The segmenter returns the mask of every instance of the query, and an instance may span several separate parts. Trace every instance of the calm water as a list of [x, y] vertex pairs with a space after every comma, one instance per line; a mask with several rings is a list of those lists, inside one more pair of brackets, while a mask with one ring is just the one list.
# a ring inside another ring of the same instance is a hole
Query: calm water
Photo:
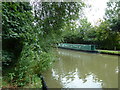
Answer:
[[57, 49], [59, 50], [55, 50], [55, 52], [58, 58], [55, 62], [52, 68], [43, 74], [44, 77], [48, 87], [51, 88], [117, 88], [118, 86], [118, 56], [114, 56], [99, 54], [94, 54], [81, 52], [69, 50], [61, 49]]

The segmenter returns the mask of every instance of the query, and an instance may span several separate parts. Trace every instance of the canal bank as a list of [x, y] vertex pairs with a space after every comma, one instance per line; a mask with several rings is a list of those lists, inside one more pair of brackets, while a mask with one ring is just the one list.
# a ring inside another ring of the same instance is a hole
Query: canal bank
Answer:
[[54, 64], [53, 67], [46, 72], [43, 73], [43, 74], [45, 78], [46, 83], [49, 88], [117, 88], [118, 86], [118, 58], [117, 56], [105, 55], [101, 54], [93, 53], [78, 52], [71, 50], [62, 49], [58, 49], [54, 51], [57, 56], [57, 59]]
[[99, 53], [104, 54], [113, 55], [120, 56], [120, 50], [97, 50]]
[[62, 44], [58, 44], [58, 48], [66, 49], [71, 50], [79, 51], [84, 52], [95, 53], [106, 54], [111, 55], [115, 55], [120, 56], [120, 50], [115, 50], [117, 51], [113, 50], [100, 50], [96, 49], [96, 46], [94, 45], [90, 45], [80, 44], [76, 44], [64, 43], [60, 43]]
[[[92, 53], [104, 54], [111, 55], [120, 56], [120, 51], [116, 51], [112, 52], [111, 50], [98, 50], [92, 51], [82, 50], [78, 50], [69, 48], [61, 47], [57, 47], [61, 49], [71, 50], [83, 52]], [[115, 52], [115, 53], [114, 54], [114, 52]]]

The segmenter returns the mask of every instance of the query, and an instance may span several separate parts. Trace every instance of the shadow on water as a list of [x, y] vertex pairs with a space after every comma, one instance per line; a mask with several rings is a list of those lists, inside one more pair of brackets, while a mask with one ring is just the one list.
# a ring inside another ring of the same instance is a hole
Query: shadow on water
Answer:
[[80, 52], [69, 50], [59, 49], [54, 51], [58, 58], [51, 69], [48, 71], [44, 73], [45, 80], [49, 88], [117, 88], [118, 86], [118, 57], [116, 56], [105, 55], [99, 54], [95, 54]]

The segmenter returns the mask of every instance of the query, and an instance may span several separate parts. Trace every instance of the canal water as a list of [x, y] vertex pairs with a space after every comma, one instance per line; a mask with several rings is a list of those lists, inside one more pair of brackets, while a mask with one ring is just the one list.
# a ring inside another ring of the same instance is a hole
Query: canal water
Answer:
[[118, 56], [105, 55], [101, 54], [97, 54], [81, 52], [77, 51], [62, 49], [58, 49], [54, 51], [57, 56], [57, 59], [54, 64], [52, 68], [51, 68], [47, 71], [43, 73], [44, 78], [48, 87], [51, 88], [117, 88], [118, 86]]

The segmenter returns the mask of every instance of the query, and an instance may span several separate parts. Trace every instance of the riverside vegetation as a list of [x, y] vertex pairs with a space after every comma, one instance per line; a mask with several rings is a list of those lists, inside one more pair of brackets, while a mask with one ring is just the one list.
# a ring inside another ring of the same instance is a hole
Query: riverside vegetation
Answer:
[[3, 87], [26, 87], [26, 86], [30, 88], [40, 88], [42, 87], [40, 78], [37, 75], [48, 69], [52, 64], [54, 60], [53, 55], [51, 52], [52, 48], [53, 47], [62, 40], [61, 38], [62, 30], [61, 30], [65, 24], [66, 23], [72, 21], [70, 20], [75, 20], [78, 18], [78, 14], [82, 6], [84, 6], [84, 3], [79, 3], [63, 2], [64, 3], [52, 2], [54, 3], [46, 2], [42, 3], [38, 2], [34, 2], [31, 6], [29, 2], [3, 2], [2, 5], [2, 31], [3, 29], [2, 35], [3, 39], [2, 40], [2, 47], [3, 45], [2, 53], [3, 57], [2, 59], [3, 83]]
[[[2, 47], [3, 45], [2, 54], [2, 59], [3, 87], [20, 87], [37, 88], [41, 88], [42, 86], [41, 81], [38, 75], [45, 71], [51, 66], [55, 59], [55, 55], [52, 53], [52, 49], [57, 46], [57, 44], [61, 42], [66, 43], [92, 44], [94, 44], [100, 49], [111, 49], [111, 50], [115, 49], [119, 50], [120, 48], [120, 26], [119, 28], [120, 22], [118, 13], [119, 9], [118, 6], [120, 2], [113, 3], [111, 2], [108, 3], [108, 7], [106, 10], [106, 14], [104, 18], [104, 21], [99, 21], [101, 25], [97, 26], [93, 26], [88, 22], [86, 17], [83, 18], [83, 9], [86, 5], [82, 2], [79, 3], [75, 2], [37, 2], [37, 1], [31, 4], [28, 2], [3, 2], [2, 5]], [[77, 28], [76, 20], [79, 20], [80, 25]]]

